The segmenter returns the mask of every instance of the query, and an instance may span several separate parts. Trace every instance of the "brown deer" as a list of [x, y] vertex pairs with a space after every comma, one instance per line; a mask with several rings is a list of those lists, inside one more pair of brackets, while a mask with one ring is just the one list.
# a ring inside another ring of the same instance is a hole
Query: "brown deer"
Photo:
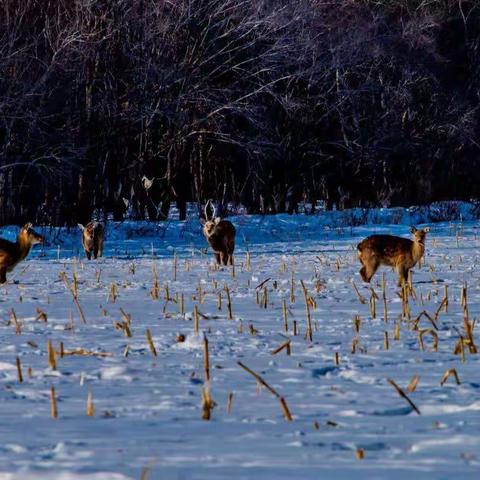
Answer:
[[[233, 265], [233, 254], [235, 246], [235, 240], [236, 230], [233, 224], [227, 220], [223, 220], [219, 217], [216, 217], [216, 209], [211, 200], [208, 200], [205, 209], [205, 219], [201, 218], [201, 222], [203, 225], [203, 232], [207, 240], [215, 255], [217, 264], [229, 265]], [[208, 208], [210, 204], [213, 209], [211, 217], [208, 214]]]
[[377, 270], [380, 265], [390, 266], [395, 268], [399, 276], [399, 286], [408, 280], [408, 274], [410, 269], [414, 267], [424, 254], [425, 248], [425, 238], [430, 229], [428, 227], [423, 229], [410, 228], [413, 235], [413, 240], [395, 236], [387, 235], [373, 235], [365, 239], [357, 245], [358, 253], [360, 261], [363, 265], [360, 271], [360, 274], [364, 282], [369, 282]]
[[104, 227], [102, 223], [96, 222], [91, 222], [84, 226], [78, 223], [78, 225], [82, 232], [82, 243], [86, 256], [90, 261], [92, 252], [96, 260], [98, 255], [100, 258], [103, 254], [104, 234]]
[[43, 236], [33, 231], [31, 223], [28, 223], [20, 230], [15, 243], [5, 239], [0, 239], [0, 283], [6, 283], [6, 273], [12, 271], [16, 265], [27, 257], [32, 246], [39, 243], [42, 243], [44, 240]]

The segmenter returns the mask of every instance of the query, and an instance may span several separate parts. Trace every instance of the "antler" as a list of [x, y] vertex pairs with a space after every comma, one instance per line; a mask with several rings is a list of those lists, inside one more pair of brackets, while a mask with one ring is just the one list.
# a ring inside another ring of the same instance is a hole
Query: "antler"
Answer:
[[[211, 220], [216, 218], [217, 209], [215, 205], [213, 203], [212, 199], [208, 199], [206, 203], [204, 213], [205, 211], [205, 216], [206, 220]], [[212, 214], [210, 217], [208, 214], [208, 210], [210, 204], [212, 210]]]
[[205, 220], [208, 220], [208, 207], [210, 200], [207, 200], [207, 201], [204, 208]]

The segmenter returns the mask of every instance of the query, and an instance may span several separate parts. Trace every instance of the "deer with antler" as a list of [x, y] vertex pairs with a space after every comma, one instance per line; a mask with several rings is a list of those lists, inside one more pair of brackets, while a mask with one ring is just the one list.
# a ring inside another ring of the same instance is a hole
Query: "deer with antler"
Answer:
[[[208, 200], [205, 206], [205, 219], [200, 219], [203, 226], [203, 232], [207, 241], [214, 252], [217, 263], [225, 265], [233, 265], [233, 254], [235, 246], [235, 240], [236, 230], [233, 224], [229, 221], [216, 216], [217, 211], [216, 208], [213, 204], [212, 200]], [[212, 210], [212, 214], [207, 213], [210, 207]]]
[[413, 268], [422, 257], [425, 251], [425, 238], [430, 228], [418, 229], [411, 226], [411, 232], [413, 235], [413, 240], [395, 236], [387, 235], [373, 235], [368, 237], [357, 245], [359, 259], [362, 264], [360, 274], [364, 282], [369, 282], [381, 264], [395, 268], [399, 276], [399, 286], [408, 280], [408, 274], [411, 268]]

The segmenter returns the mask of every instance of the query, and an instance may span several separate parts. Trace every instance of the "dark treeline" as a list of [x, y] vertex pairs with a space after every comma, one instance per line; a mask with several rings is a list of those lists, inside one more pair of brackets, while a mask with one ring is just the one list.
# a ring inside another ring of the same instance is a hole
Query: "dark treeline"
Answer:
[[122, 220], [128, 203], [138, 218], [166, 219], [172, 201], [176, 202], [183, 218], [187, 202], [201, 202], [210, 197], [221, 203], [245, 204], [250, 212], [278, 212], [295, 210], [297, 202], [323, 200], [328, 208], [336, 207], [419, 204], [443, 199], [468, 199], [478, 196], [480, 161], [480, 2], [471, 0], [2, 0], [0, 7], [0, 222], [19, 223], [28, 220], [61, 225], [88, 221], [95, 210]]

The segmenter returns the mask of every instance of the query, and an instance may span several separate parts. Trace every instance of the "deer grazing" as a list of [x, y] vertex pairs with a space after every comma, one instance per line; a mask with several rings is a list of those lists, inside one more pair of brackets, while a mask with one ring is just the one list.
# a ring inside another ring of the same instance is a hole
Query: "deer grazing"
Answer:
[[[236, 230], [233, 224], [227, 220], [223, 220], [219, 217], [216, 217], [216, 209], [211, 200], [208, 200], [205, 206], [205, 219], [201, 219], [201, 223], [203, 224], [203, 232], [207, 240], [215, 255], [217, 264], [229, 265], [233, 265], [233, 254], [235, 246], [235, 240]], [[209, 218], [208, 211], [208, 207], [211, 206], [213, 210], [212, 214]]]
[[360, 270], [360, 274], [364, 282], [369, 282], [377, 270], [380, 265], [390, 266], [395, 268], [399, 276], [399, 286], [408, 280], [408, 274], [410, 269], [414, 267], [424, 254], [425, 248], [425, 238], [430, 228], [418, 229], [411, 227], [411, 232], [413, 235], [413, 240], [407, 239], [400, 237], [388, 235], [373, 235], [365, 239], [357, 245], [359, 259], [363, 266]]
[[95, 260], [99, 255], [100, 257], [103, 255], [104, 233], [104, 227], [101, 223], [97, 222], [91, 222], [84, 226], [78, 223], [78, 225], [82, 232], [82, 244], [86, 255], [89, 261], [93, 253]]
[[20, 230], [15, 243], [5, 239], [0, 239], [0, 283], [6, 283], [6, 273], [12, 271], [16, 265], [27, 257], [32, 246], [39, 243], [42, 243], [44, 240], [43, 236], [33, 231], [31, 223], [28, 223]]

